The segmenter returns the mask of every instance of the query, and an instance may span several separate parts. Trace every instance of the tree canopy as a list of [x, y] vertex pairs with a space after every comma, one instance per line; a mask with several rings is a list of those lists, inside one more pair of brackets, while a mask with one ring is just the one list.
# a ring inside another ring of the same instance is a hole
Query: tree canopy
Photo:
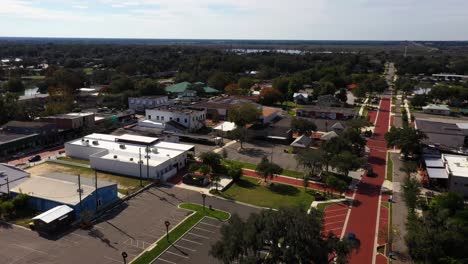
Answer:
[[423, 132], [412, 127], [407, 126], [402, 128], [397, 128], [392, 126], [389, 132], [385, 133], [385, 138], [387, 142], [387, 147], [398, 147], [403, 155], [407, 158], [411, 155], [419, 154], [421, 149], [421, 144], [422, 140], [426, 139], [427, 137]]
[[229, 121], [234, 123], [239, 127], [245, 127], [247, 124], [255, 122], [260, 117], [261, 113], [257, 106], [251, 103], [241, 103], [243, 104], [238, 104], [231, 106], [228, 110], [228, 117]]
[[281, 174], [283, 170], [279, 165], [270, 161], [265, 157], [263, 157], [261, 161], [257, 165], [255, 171], [262, 176], [267, 182], [267, 179], [272, 177], [277, 174]]
[[291, 120], [291, 130], [295, 133], [297, 133], [301, 135], [310, 136], [313, 132], [317, 130], [317, 127], [315, 123], [306, 119], [302, 118], [296, 118], [296, 117]]
[[[224, 263], [330, 263], [335, 255], [338, 259], [338, 263], [346, 263], [350, 252], [359, 246], [346, 239], [342, 240], [330, 233], [324, 236], [322, 232], [323, 228], [322, 213], [314, 208], [309, 214], [299, 208], [282, 208], [277, 211], [264, 211], [255, 214], [251, 214], [247, 220], [242, 220], [238, 215], [233, 215], [226, 225], [221, 228], [221, 239], [212, 246], [210, 254]], [[266, 250], [268, 254], [262, 253]]]

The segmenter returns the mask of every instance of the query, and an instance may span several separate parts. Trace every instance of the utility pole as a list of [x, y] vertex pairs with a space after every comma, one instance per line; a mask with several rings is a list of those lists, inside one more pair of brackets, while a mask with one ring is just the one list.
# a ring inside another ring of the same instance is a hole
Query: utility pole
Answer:
[[98, 208], [99, 204], [98, 199], [99, 201], [98, 194], [98, 183], [97, 176], [97, 172], [95, 169], [95, 193], [96, 209], [96, 213], [98, 212]]
[[150, 150], [148, 145], [146, 148], [147, 157], [146, 155], [147, 161], [147, 177], [149, 180], [149, 156]]
[[6, 179], [7, 189], [7, 198], [11, 197], [10, 196], [10, 195], [9, 180], [7, 176], [6, 178], [5, 181]]
[[78, 175], [78, 190], [77, 190], [79, 194], [79, 199], [80, 211], [80, 215], [82, 212], [82, 196], [81, 181], [81, 177], [79, 173]]
[[141, 187], [143, 186], [142, 181], [142, 167], [141, 152], [141, 148], [139, 148], [139, 162], [138, 160], [139, 166], [140, 181], [140, 185]]

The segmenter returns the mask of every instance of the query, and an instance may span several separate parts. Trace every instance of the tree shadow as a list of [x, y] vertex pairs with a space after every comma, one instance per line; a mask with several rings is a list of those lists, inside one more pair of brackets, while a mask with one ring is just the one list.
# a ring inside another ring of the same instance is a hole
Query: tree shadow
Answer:
[[251, 148], [244, 148], [240, 150], [239, 151], [240, 154], [252, 157], [260, 157], [265, 156], [266, 152], [265, 151], [261, 149]]
[[296, 195], [299, 193], [299, 189], [298, 189], [295, 187], [287, 185], [271, 183], [268, 188], [270, 190], [275, 193], [283, 195], [287, 195], [292, 196]]
[[247, 180], [240, 178], [242, 179], [240, 179], [235, 183], [240, 187], [250, 189], [252, 189], [256, 187], [257, 185]]
[[93, 229], [88, 232], [88, 235], [94, 238], [98, 239], [109, 247], [114, 249], [118, 249], [113, 246], [108, 238], [106, 238], [102, 232], [98, 230], [93, 228]]

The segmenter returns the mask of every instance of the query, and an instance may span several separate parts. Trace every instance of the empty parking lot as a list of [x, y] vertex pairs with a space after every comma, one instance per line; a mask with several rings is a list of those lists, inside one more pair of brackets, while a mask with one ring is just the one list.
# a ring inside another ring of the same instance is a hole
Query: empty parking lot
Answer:
[[[128, 262], [166, 233], [164, 223], [167, 219], [174, 226], [187, 216], [190, 212], [186, 210], [177, 208], [178, 204], [185, 202], [202, 203], [202, 199], [199, 193], [178, 188], [171, 188], [159, 187], [150, 189], [125, 202], [105, 215], [89, 230], [77, 229], [59, 238], [49, 239], [41, 237], [35, 232], [21, 228], [7, 225], [0, 225], [0, 255], [1, 263], [10, 264], [33, 263], [31, 264], [56, 263], [101, 263], [105, 264], [118, 263], [123, 263], [121, 254], [124, 250], [128, 255]], [[257, 209], [214, 198], [206, 197], [206, 204], [216, 208], [238, 214], [242, 217], [246, 217], [252, 212], [257, 212]], [[203, 245], [195, 244], [198, 248], [186, 247], [196, 251], [189, 252], [191, 261], [186, 262], [195, 263], [209, 263], [214, 260], [208, 257], [210, 244], [203, 242], [198, 242]], [[187, 236], [185, 240], [197, 241], [204, 239], [200, 236], [210, 237], [210, 243], [218, 240], [214, 232], [203, 235], [203, 224], [199, 224], [192, 232], [191, 239]], [[209, 226], [211, 220], [203, 220], [206, 227], [212, 227], [216, 231], [215, 227]], [[200, 261], [192, 262], [199, 257]], [[187, 245], [181, 242], [181, 246]]]
[[89, 230], [78, 229], [59, 238], [49, 239], [41, 237], [36, 233], [25, 229], [3, 225], [0, 229], [0, 257], [3, 263], [122, 263], [121, 252], [126, 251], [130, 260], [161, 237], [165, 232], [164, 222], [168, 220], [175, 225], [185, 218], [189, 212], [176, 206], [181, 202], [176, 198], [162, 189], [151, 188], [108, 212]]
[[221, 237], [220, 233], [220, 229], [223, 223], [224, 222], [211, 218], [206, 217], [203, 219], [172, 246], [169, 248], [152, 263], [157, 264], [168, 264], [191, 263], [220, 263], [218, 261], [209, 255], [209, 251], [212, 245]]

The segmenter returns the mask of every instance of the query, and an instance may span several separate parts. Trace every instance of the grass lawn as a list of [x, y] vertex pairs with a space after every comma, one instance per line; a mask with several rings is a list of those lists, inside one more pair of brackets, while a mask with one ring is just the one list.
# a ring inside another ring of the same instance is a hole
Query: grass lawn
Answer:
[[387, 170], [386, 179], [390, 181], [392, 181], [393, 177], [393, 162], [391, 158], [390, 152], [388, 152], [387, 157]]
[[[303, 178], [304, 174], [305, 173], [291, 170], [283, 169], [282, 175], [291, 177], [296, 178]], [[229, 162], [233, 164], [237, 164], [243, 167], [244, 168], [254, 170], [256, 169], [256, 164], [254, 164], [243, 162], [231, 160], [226, 161]], [[226, 163], [225, 161], [222, 162]]]
[[273, 183], [269, 185], [263, 185], [263, 180], [251, 177], [243, 176], [238, 182], [234, 183], [226, 190], [224, 192], [220, 192], [219, 195], [225, 198], [239, 201], [263, 207], [279, 209], [280, 207], [293, 206], [300, 206], [304, 208], [308, 208], [314, 199], [315, 192], [312, 190], [304, 190], [304, 188], [300, 188], [288, 185]]
[[90, 163], [89, 161], [85, 160], [79, 159], [68, 157], [59, 157], [58, 159], [60, 160], [72, 162], [77, 163], [89, 165]]
[[[27, 169], [28, 172], [34, 175], [38, 175], [50, 173], [64, 173], [74, 175], [80, 175], [84, 177], [90, 178], [94, 178], [94, 173], [95, 173], [93, 169], [76, 166], [61, 164], [50, 162], [46, 162]], [[129, 177], [116, 175], [102, 172], [98, 172], [97, 175], [98, 179], [101, 180], [118, 183], [119, 192], [125, 194], [134, 192], [140, 189], [140, 180], [136, 178]], [[144, 180], [143, 185], [148, 185], [151, 181]]]
[[134, 264], [146, 264], [150, 263], [157, 257], [161, 254], [174, 243], [179, 239], [188, 231], [200, 221], [205, 217], [212, 217], [221, 220], [227, 220], [230, 218], [230, 214], [226, 212], [218, 210], [211, 210], [207, 208], [203, 209], [201, 205], [189, 203], [185, 203], [178, 206], [182, 208], [194, 211], [194, 214], [188, 217], [185, 221], [181, 223], [169, 232], [169, 240], [163, 238], [159, 241], [158, 241], [156, 246], [139, 257], [139, 258], [131, 262]]

